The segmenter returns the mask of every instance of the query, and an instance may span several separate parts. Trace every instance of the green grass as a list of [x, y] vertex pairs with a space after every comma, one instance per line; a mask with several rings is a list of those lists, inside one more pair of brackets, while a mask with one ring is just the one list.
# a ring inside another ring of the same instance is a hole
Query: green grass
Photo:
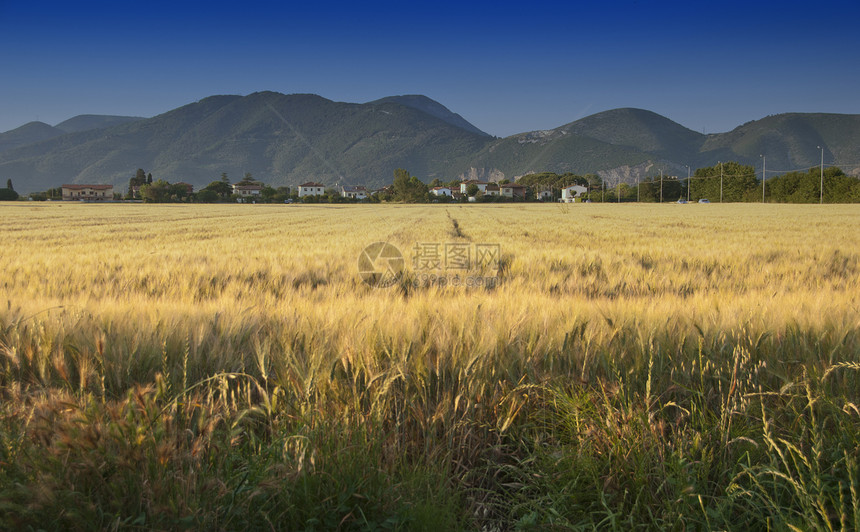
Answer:
[[[855, 329], [835, 337], [797, 328], [781, 338], [720, 333], [679, 343], [673, 333], [630, 324], [619, 327], [611, 343], [594, 346], [586, 332], [561, 350], [536, 357], [509, 348], [468, 362], [442, 356], [428, 364], [415, 351], [395, 352], [381, 346], [371, 361], [325, 365], [298, 356], [278, 359], [282, 347], [265, 348], [275, 328], [257, 330], [257, 340], [233, 338], [237, 352], [247, 352], [245, 373], [229, 373], [218, 363], [204, 368], [184, 355], [201, 345], [167, 347], [160, 361], [157, 347], [129, 368], [132, 379], [114, 383], [109, 373], [115, 361], [99, 361], [98, 350], [67, 344], [66, 373], [79, 376], [83, 363], [93, 367], [95, 379], [84, 386], [34, 358], [31, 366], [12, 366], [7, 358], [3, 390], [0, 495], [3, 528], [152, 528], [368, 530], [485, 528], [732, 529], [741, 521], [751, 529], [856, 530], [860, 514], [858, 495], [860, 432], [860, 337]], [[134, 387], [131, 382], [150, 373], [155, 372], [154, 384]], [[4, 323], [0, 342], [7, 347], [14, 324]], [[849, 353], [854, 357], [831, 363], [822, 359]], [[187, 375], [213, 375], [194, 382]]]

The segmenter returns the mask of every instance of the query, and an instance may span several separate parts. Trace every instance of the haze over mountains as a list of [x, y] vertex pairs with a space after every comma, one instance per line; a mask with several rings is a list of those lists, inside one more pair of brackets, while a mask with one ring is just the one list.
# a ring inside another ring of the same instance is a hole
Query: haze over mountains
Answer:
[[493, 138], [441, 104], [423, 96], [394, 96], [363, 104], [334, 102], [315, 95], [262, 92], [244, 96], [213, 96], [151, 118], [83, 115], [53, 126], [35, 121], [0, 135], [0, 179], [12, 179], [17, 191], [25, 193], [71, 183], [111, 183], [123, 187], [139, 168], [172, 182], [185, 181], [200, 187], [226, 174], [236, 182], [247, 172], [273, 186], [294, 185], [311, 180], [328, 184], [361, 184], [373, 187], [391, 183], [394, 168], [405, 168], [427, 182], [437, 177], [445, 181], [463, 177], [512, 178], [534, 171], [597, 173], [612, 183], [660, 173], [686, 176], [687, 170], [731, 160], [760, 166], [760, 154], [766, 155], [769, 169], [790, 170], [815, 166], [821, 161], [818, 146], [825, 147], [825, 163], [845, 166], [844, 171], [857, 174], [860, 157], [860, 115], [824, 114], [783, 114], [749, 122], [727, 133], [703, 135], [652, 112], [639, 109], [616, 109], [589, 116], [551, 130], [528, 132], [504, 138]]
[[140, 117], [133, 117], [102, 115], [80, 115], [53, 126], [40, 122], [31, 122], [8, 132], [0, 133], [0, 153], [19, 147], [71, 133], [107, 128], [112, 126], [144, 119]]

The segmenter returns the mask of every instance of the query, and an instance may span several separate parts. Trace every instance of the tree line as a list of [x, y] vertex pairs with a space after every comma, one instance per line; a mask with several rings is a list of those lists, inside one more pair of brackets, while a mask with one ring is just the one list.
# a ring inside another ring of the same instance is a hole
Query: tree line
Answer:
[[[588, 189], [581, 199], [596, 202], [674, 202], [679, 200], [725, 202], [817, 203], [822, 200], [826, 203], [860, 203], [860, 179], [846, 174], [838, 167], [825, 168], [823, 172], [823, 197], [821, 167], [814, 167], [805, 172], [795, 171], [766, 179], [762, 190], [762, 181], [753, 166], [731, 161], [695, 170], [690, 179], [668, 176], [650, 175], [636, 184], [620, 182], [613, 185], [596, 174], [579, 175], [571, 173], [558, 174], [550, 172], [528, 174], [518, 179], [517, 183], [528, 187], [524, 201], [535, 201], [541, 191], [550, 191], [553, 202], [559, 198], [561, 189], [571, 185], [581, 185]], [[129, 182], [125, 199], [140, 199], [149, 203], [178, 202], [213, 203], [241, 201], [242, 196], [236, 195], [226, 173], [195, 193], [187, 185], [154, 178], [139, 168]], [[483, 194], [472, 184], [461, 198], [432, 194], [433, 187], [448, 187], [453, 191], [460, 191], [461, 179], [444, 182], [438, 178], [427, 184], [404, 169], [397, 168], [391, 185], [369, 194], [365, 201], [415, 203], [467, 201], [470, 196], [479, 202], [504, 202], [513, 200], [503, 197]], [[358, 201], [341, 197], [340, 190], [328, 187], [323, 195], [299, 197], [297, 191], [285, 186], [274, 187], [261, 183], [247, 172], [237, 185], [257, 184], [262, 188], [253, 201], [267, 203], [280, 203], [292, 201], [310, 203], [344, 203]], [[61, 199], [63, 193], [59, 187], [28, 195], [31, 200]], [[0, 201], [17, 200], [19, 196], [8, 178], [6, 188], [0, 188]], [[510, 180], [501, 180], [497, 184], [507, 184]]]
[[[595, 187], [589, 189], [588, 199], [597, 202], [661, 202], [674, 202], [679, 200], [721, 202], [817, 203], [822, 200], [822, 172], [820, 167], [813, 167], [806, 171], [794, 171], [766, 178], [763, 189], [761, 177], [751, 165], [744, 165], [733, 161], [697, 169], [690, 179], [667, 176], [651, 175], [634, 185], [620, 183], [613, 187]], [[860, 203], [860, 179], [846, 174], [838, 166], [823, 169], [823, 203]]]

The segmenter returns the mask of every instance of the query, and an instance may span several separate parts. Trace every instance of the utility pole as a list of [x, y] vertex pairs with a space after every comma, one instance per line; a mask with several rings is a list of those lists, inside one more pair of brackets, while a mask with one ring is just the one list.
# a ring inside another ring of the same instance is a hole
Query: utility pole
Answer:
[[620, 194], [621, 190], [620, 189], [621, 182], [621, 178], [620, 175], [617, 184], [617, 203], [620, 203]]
[[723, 166], [722, 162], [719, 162], [720, 168], [720, 203], [724, 202], [723, 201]]
[[760, 156], [763, 160], [762, 186], [762, 202], [765, 203], [765, 194], [766, 172], [766, 158], [764, 155], [760, 155]]
[[661, 168], [660, 175], [660, 203], [664, 202], [663, 201], [663, 171]]
[[640, 202], [640, 180], [638, 174], [637, 177], [637, 203]]
[[817, 146], [821, 151], [820, 175], [820, 204], [823, 204], [823, 166], [824, 150], [821, 146]]
[[690, 199], [690, 169], [689, 165], [685, 165], [688, 171], [687, 182], [686, 181], [687, 189], [687, 200], [689, 203]]

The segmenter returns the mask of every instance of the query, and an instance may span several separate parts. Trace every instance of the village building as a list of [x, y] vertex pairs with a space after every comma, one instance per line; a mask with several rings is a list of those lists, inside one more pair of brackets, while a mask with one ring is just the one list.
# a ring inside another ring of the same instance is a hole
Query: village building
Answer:
[[478, 187], [479, 192], [485, 193], [487, 187], [490, 183], [482, 181], [474, 180], [468, 180], [460, 183], [460, 192], [465, 195], [469, 186], [473, 184]]
[[551, 188], [544, 188], [540, 190], [535, 194], [536, 200], [541, 201], [552, 201], [553, 196], [553, 192]]
[[514, 183], [500, 185], [500, 192], [501, 196], [513, 199], [518, 199], [525, 200], [527, 187], [526, 186]]
[[325, 185], [320, 183], [314, 182], [308, 182], [298, 186], [298, 197], [313, 196], [324, 195], [325, 191]]
[[62, 187], [62, 199], [68, 201], [112, 201], [114, 197], [114, 190], [113, 185], [95, 184], [88, 185], [84, 184], [64, 184]]
[[244, 184], [238, 183], [239, 184], [232, 184], [233, 194], [245, 198], [249, 198], [260, 197], [262, 190], [262, 185], [257, 183], [248, 184]]
[[577, 185], [571, 185], [562, 189], [562, 195], [560, 201], [566, 203], [571, 203], [576, 201], [576, 199], [581, 198], [581, 195], [587, 192], [587, 188], [585, 186]]
[[430, 189], [431, 193], [436, 196], [447, 196], [452, 197], [452, 191], [450, 187], [439, 187], [434, 187]]
[[342, 186], [341, 195], [345, 198], [361, 200], [366, 199], [368, 195], [366, 187], [362, 186]]

